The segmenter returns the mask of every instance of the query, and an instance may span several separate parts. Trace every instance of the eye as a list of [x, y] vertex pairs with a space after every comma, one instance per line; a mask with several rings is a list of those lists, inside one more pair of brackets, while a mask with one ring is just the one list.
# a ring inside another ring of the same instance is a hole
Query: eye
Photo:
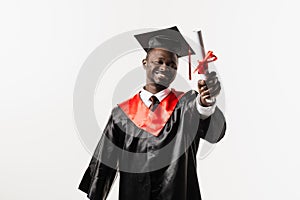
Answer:
[[162, 65], [163, 63], [163, 61], [161, 60], [157, 60], [153, 62], [154, 64], [158, 65]]
[[176, 70], [177, 70], [177, 66], [175, 65], [171, 65], [171, 68], [175, 69]]
[[172, 62], [172, 63], [168, 65], [170, 67], [176, 70], [177, 70], [177, 65], [176, 64]]

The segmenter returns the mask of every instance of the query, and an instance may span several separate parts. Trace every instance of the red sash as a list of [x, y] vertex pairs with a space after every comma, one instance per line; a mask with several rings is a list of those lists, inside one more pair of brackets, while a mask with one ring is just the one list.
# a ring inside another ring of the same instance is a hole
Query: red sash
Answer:
[[170, 117], [176, 105], [179, 100], [184, 94], [185, 92], [177, 91], [172, 88], [168, 96], [164, 98], [153, 112], [144, 104], [140, 97], [139, 92], [131, 98], [119, 104], [119, 106], [133, 123], [138, 127], [154, 135], [154, 136], [158, 136], [160, 132], [163, 128]]

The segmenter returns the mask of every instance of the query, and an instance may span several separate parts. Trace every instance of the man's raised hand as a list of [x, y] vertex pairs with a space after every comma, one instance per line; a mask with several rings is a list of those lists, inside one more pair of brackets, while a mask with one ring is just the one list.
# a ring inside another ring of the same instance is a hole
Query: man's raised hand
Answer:
[[221, 86], [219, 81], [216, 75], [216, 72], [213, 71], [205, 75], [206, 76], [206, 80], [201, 80], [201, 78], [198, 82], [198, 89], [200, 96], [200, 102], [202, 106], [210, 106], [214, 104], [216, 102], [211, 102], [211, 98], [213, 98], [217, 96], [220, 92], [221, 90]]

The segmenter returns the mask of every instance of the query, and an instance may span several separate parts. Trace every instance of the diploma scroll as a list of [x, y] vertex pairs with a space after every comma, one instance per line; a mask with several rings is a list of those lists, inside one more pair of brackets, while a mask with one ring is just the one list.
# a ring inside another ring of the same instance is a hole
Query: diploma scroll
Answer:
[[[208, 63], [217, 60], [217, 58], [213, 53], [212, 51], [208, 51], [208, 53], [205, 52], [204, 44], [201, 30], [199, 31], [197, 31], [198, 38], [200, 43], [200, 48], [203, 59], [202, 61], [199, 61], [199, 63], [195, 70], [194, 69], [194, 74], [197, 70], [201, 80], [207, 80], [207, 76], [205, 76], [209, 73], [208, 68]], [[213, 104], [216, 100], [216, 98], [214, 97], [210, 97], [212, 98], [208, 99], [208, 103], [209, 103]]]

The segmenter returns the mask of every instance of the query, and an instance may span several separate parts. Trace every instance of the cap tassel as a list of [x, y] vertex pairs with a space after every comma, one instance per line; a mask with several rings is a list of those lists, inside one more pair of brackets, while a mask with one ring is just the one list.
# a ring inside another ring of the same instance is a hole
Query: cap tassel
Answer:
[[188, 52], [188, 56], [189, 68], [189, 80], [191, 80], [191, 51], [189, 46]]

